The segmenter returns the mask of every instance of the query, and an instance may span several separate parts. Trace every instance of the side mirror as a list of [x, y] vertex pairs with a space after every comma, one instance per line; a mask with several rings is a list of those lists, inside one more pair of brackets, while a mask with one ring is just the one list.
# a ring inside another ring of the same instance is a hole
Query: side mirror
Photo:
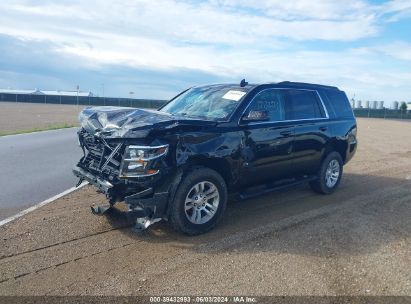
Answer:
[[242, 120], [246, 122], [253, 121], [267, 121], [269, 120], [268, 111], [262, 110], [264, 111], [251, 110], [248, 114], [248, 115], [243, 117]]

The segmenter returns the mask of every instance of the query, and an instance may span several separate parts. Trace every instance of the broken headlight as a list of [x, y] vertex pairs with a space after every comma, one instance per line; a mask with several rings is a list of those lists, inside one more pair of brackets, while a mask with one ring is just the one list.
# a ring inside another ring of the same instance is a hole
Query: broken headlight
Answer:
[[153, 168], [153, 165], [156, 160], [166, 155], [168, 151], [168, 145], [154, 146], [139, 146], [131, 145], [126, 147], [125, 151], [121, 165], [120, 174], [120, 178], [137, 177], [142, 177], [156, 175], [160, 170]]

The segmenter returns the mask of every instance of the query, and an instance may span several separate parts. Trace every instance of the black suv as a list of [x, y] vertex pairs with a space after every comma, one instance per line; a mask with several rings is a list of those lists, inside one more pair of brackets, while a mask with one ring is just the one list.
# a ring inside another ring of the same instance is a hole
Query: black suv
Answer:
[[82, 127], [78, 134], [80, 145], [85, 153], [73, 170], [76, 176], [91, 183], [108, 197], [110, 205], [91, 208], [94, 213], [101, 214], [117, 202], [124, 201], [129, 209], [128, 215], [136, 220], [136, 229], [143, 229], [164, 218], [178, 231], [193, 235], [203, 233], [213, 228], [222, 217], [226, 206], [229, 193], [242, 199], [308, 181], [314, 191], [324, 194], [331, 194], [339, 185], [344, 166], [356, 152], [356, 121], [349, 102], [344, 92], [335, 87], [313, 84], [289, 82], [262, 84], [249, 84], [243, 80], [240, 84], [218, 84], [194, 87], [184, 91], [157, 110], [111, 107], [97, 107], [84, 109], [79, 116]]

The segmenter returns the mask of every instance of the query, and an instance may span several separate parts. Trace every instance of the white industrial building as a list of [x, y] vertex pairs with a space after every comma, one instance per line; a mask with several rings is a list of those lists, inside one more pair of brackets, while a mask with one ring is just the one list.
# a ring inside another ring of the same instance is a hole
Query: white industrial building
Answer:
[[96, 95], [89, 91], [74, 91], [46, 90], [42, 90], [36, 89], [32, 90], [28, 90], [6, 89], [0, 89], [0, 93], [13, 94], [26, 94], [39, 95], [60, 96], [69, 96], [90, 97], [95, 97]]

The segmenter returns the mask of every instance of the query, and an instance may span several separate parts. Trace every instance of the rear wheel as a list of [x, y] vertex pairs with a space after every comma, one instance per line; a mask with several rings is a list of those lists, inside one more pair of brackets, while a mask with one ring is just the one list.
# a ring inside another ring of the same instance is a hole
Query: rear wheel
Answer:
[[178, 187], [174, 200], [170, 203], [169, 216], [169, 220], [171, 225], [175, 230], [186, 234], [193, 235], [204, 233], [212, 229], [222, 217], [227, 204], [227, 188], [224, 180], [216, 171], [206, 168], [197, 168], [186, 175]]
[[322, 163], [320, 169], [318, 173], [318, 178], [310, 183], [311, 188], [316, 192], [323, 194], [329, 194], [335, 191], [339, 184], [342, 176], [343, 170], [343, 161], [340, 154], [337, 152], [331, 152], [325, 158]]

